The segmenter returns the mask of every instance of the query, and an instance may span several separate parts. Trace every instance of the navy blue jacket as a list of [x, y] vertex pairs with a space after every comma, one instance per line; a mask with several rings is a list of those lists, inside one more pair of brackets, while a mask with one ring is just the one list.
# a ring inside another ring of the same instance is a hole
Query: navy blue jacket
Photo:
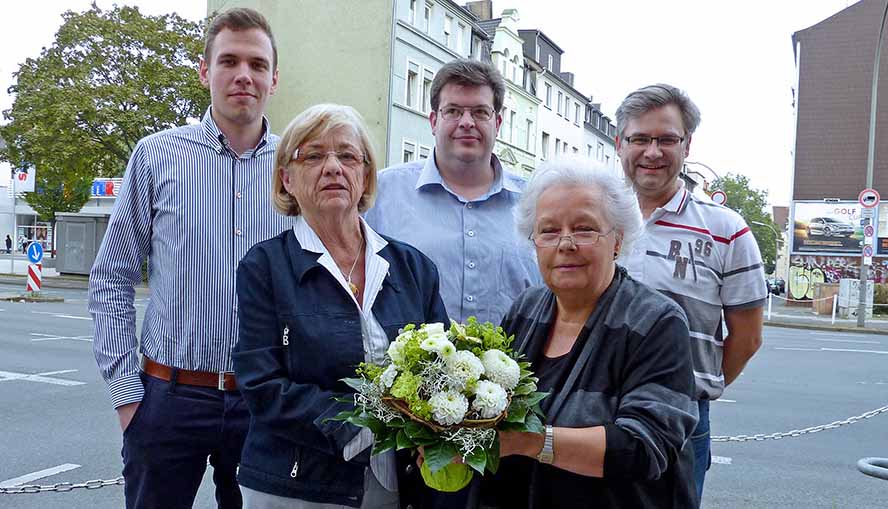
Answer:
[[[237, 269], [237, 292], [240, 323], [238, 343], [232, 356], [236, 377], [251, 414], [250, 429], [243, 449], [238, 482], [247, 487], [265, 493], [323, 503], [360, 506], [363, 494], [364, 469], [369, 463], [369, 454], [363, 454], [349, 462], [343, 461], [343, 449], [358, 433], [360, 428], [338, 421], [324, 421], [352, 405], [334, 401], [334, 397], [348, 396], [352, 391], [340, 379], [354, 376], [354, 368], [364, 360], [360, 315], [347, 292], [317, 260], [321, 255], [303, 250], [291, 229], [253, 247], [245, 256]], [[372, 311], [391, 341], [407, 323], [449, 322], [438, 291], [439, 281], [436, 267], [425, 255], [408, 245], [386, 237], [388, 244], [379, 254], [391, 264]], [[409, 459], [401, 456], [398, 470], [403, 506], [405, 490], [416, 479], [403, 479]]]

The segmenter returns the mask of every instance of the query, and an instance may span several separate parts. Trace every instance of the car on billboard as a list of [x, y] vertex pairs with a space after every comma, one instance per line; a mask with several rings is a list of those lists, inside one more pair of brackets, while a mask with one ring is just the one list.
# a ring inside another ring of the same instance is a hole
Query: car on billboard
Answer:
[[807, 229], [807, 233], [808, 237], [816, 236], [829, 237], [851, 237], [854, 233], [854, 225], [829, 217], [814, 217], [808, 222]]

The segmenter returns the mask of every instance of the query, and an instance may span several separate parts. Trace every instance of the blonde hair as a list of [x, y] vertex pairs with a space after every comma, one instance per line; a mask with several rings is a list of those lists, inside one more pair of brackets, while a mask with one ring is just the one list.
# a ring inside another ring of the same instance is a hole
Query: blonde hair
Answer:
[[365, 189], [358, 203], [358, 212], [363, 213], [374, 204], [377, 187], [377, 167], [375, 155], [364, 120], [353, 107], [335, 104], [319, 104], [310, 107], [294, 118], [286, 128], [278, 145], [275, 157], [275, 169], [272, 182], [271, 199], [275, 210], [284, 215], [293, 216], [300, 215], [301, 209], [296, 199], [284, 188], [280, 170], [292, 171], [289, 166], [293, 159], [293, 155], [297, 148], [305, 143], [322, 137], [334, 130], [345, 128], [351, 129], [359, 140], [364, 154], [365, 180]]

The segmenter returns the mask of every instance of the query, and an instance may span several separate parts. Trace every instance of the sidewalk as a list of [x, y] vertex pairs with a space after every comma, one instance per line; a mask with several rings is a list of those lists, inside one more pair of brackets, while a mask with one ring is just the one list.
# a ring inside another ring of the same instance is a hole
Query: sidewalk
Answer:
[[833, 330], [843, 332], [878, 334], [888, 334], [888, 319], [877, 316], [871, 319], [867, 319], [865, 328], [857, 328], [857, 319], [842, 319], [837, 317], [833, 325], [831, 315], [822, 315], [815, 313], [811, 305], [803, 306], [787, 306], [783, 299], [772, 295], [770, 319], [769, 320], [767, 303], [764, 310], [765, 325], [771, 326], [801, 328], [819, 330]]

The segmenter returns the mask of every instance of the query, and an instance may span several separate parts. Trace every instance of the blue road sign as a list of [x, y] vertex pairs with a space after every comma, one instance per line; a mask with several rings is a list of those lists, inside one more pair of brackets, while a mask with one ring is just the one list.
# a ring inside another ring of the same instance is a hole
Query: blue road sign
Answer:
[[27, 254], [30, 262], [35, 264], [40, 263], [44, 255], [44, 251], [42, 245], [37, 242], [33, 242], [28, 245]]

